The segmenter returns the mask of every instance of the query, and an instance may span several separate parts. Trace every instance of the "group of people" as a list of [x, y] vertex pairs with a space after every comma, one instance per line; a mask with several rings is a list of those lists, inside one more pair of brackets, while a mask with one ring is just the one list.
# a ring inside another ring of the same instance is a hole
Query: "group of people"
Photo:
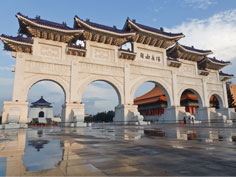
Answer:
[[188, 118], [184, 117], [183, 120], [184, 124], [190, 123], [191, 125], [191, 123], [194, 124], [195, 117], [193, 116], [195, 115], [191, 115], [191, 116], [186, 117]]

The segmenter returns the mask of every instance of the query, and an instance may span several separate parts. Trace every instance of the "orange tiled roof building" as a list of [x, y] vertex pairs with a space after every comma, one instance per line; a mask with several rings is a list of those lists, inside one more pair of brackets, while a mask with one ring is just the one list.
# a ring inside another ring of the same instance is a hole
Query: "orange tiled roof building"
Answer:
[[[233, 105], [236, 106], [236, 85], [233, 85], [232, 82], [227, 82], [227, 87], [230, 91], [230, 93], [231, 93], [234, 100], [234, 101]], [[229, 98], [228, 97], [228, 99], [229, 99]]]
[[[160, 116], [164, 114], [164, 108], [167, 107], [167, 99], [163, 90], [157, 85], [155, 85], [154, 88], [145, 94], [141, 96], [134, 99], [134, 105], [138, 105], [138, 109], [139, 111], [144, 117], [149, 116]], [[182, 95], [180, 100], [181, 102], [181, 106], [185, 106], [185, 111], [191, 113], [191, 114], [195, 114], [196, 108], [198, 108], [198, 99], [196, 95], [191, 91], [190, 90], [186, 90]], [[218, 108], [219, 104], [217, 100], [214, 96], [212, 96], [209, 101], [210, 101], [210, 106], [213, 107]]]

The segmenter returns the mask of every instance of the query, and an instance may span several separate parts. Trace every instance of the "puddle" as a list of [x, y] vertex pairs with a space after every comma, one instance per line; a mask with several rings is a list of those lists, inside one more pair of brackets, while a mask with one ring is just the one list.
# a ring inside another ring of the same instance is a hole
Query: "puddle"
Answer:
[[144, 134], [148, 136], [152, 136], [165, 137], [165, 132], [159, 129], [146, 129], [145, 131], [144, 129]]
[[38, 140], [32, 140], [28, 141], [28, 145], [26, 145], [24, 155], [22, 159], [24, 164], [26, 167], [26, 171], [35, 171], [49, 169], [58, 167], [57, 166], [57, 165], [62, 159], [63, 152], [61, 148], [61, 142], [56, 140], [44, 140], [40, 139]]

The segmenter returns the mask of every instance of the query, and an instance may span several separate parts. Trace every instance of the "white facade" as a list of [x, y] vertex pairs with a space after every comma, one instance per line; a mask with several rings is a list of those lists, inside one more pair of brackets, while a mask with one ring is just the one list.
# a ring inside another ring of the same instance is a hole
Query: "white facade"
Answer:
[[[49, 119], [53, 120], [54, 118], [53, 112], [53, 108], [28, 108], [30, 109], [28, 118], [28, 122], [29, 124], [32, 120], [32, 119], [36, 118], [39, 119], [37, 118]], [[44, 115], [40, 117], [39, 114], [42, 113], [42, 112], [44, 113], [40, 115]]]
[[[200, 75], [196, 61], [189, 61], [179, 58], [181, 64], [180, 68], [169, 66], [166, 53], [166, 49], [152, 45], [148, 45], [143, 43], [133, 42], [133, 48], [135, 55], [135, 59], [131, 60], [120, 58], [121, 53], [118, 46], [104, 43], [92, 40], [86, 40], [86, 52], [85, 56], [79, 56], [69, 55], [67, 52], [70, 48], [67, 43], [50, 40], [41, 38], [33, 37], [32, 53], [12, 52], [12, 56], [16, 59], [14, 84], [12, 101], [8, 102], [4, 102], [3, 117], [3, 123], [7, 123], [9, 114], [13, 108], [18, 109], [19, 123], [27, 123], [27, 118], [28, 106], [27, 97], [29, 89], [36, 83], [43, 80], [49, 80], [58, 84], [63, 88], [65, 95], [65, 102], [62, 113], [62, 122], [66, 125], [79, 121], [83, 121], [84, 113], [84, 105], [82, 102], [82, 97], [84, 90], [89, 83], [96, 81], [104, 81], [112, 85], [116, 91], [119, 99], [119, 103], [115, 109], [115, 116], [114, 121], [118, 123], [127, 123], [138, 121], [134, 116], [137, 111], [137, 106], [133, 105], [135, 92], [142, 83], [149, 81], [159, 85], [164, 91], [168, 102], [168, 106], [165, 110], [165, 120], [171, 122], [177, 122], [183, 118], [182, 113], [185, 113], [184, 107], [180, 107], [180, 99], [183, 92], [188, 88], [197, 95], [199, 102], [199, 108], [197, 111], [196, 119], [204, 121], [210, 121], [210, 113], [217, 111], [209, 108], [209, 100], [212, 95], [217, 95], [220, 103], [220, 109], [218, 111], [230, 119], [228, 107], [226, 88], [225, 82], [220, 79], [218, 71], [214, 70], [209, 70], [209, 76]], [[159, 60], [146, 59], [141, 56], [153, 56]], [[37, 115], [38, 109], [30, 117]]]

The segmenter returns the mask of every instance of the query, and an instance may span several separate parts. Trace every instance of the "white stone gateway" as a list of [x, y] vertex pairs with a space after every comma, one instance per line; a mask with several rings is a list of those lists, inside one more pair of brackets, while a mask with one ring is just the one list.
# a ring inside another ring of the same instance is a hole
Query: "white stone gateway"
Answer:
[[[3, 41], [5, 50], [12, 51], [12, 55], [17, 61], [14, 69], [15, 75], [12, 101], [8, 102], [4, 102], [3, 115], [3, 124], [9, 124], [11, 119], [17, 119], [18, 124], [25, 124], [27, 121], [28, 106], [27, 97], [29, 89], [36, 83], [43, 80], [49, 80], [58, 84], [63, 88], [65, 95], [65, 101], [62, 112], [62, 123], [66, 126], [77, 125], [77, 121], [81, 125], [84, 115], [84, 105], [82, 102], [82, 95], [86, 86], [92, 82], [97, 81], [104, 81], [112, 85], [118, 94], [119, 104], [115, 109], [115, 115], [114, 122], [122, 124], [127, 124], [141, 121], [137, 113], [137, 106], [133, 104], [133, 100], [136, 89], [143, 83], [149, 81], [159, 85], [164, 91], [167, 98], [168, 106], [165, 110], [163, 121], [168, 122], [177, 122], [183, 119], [181, 112], [185, 110], [180, 105], [180, 98], [182, 93], [187, 89], [192, 91], [198, 96], [199, 107], [196, 112], [196, 120], [206, 122], [226, 116], [227, 119], [231, 119], [231, 112], [228, 107], [225, 80], [232, 78], [233, 76], [218, 71], [230, 63], [207, 57], [212, 52], [208, 50], [201, 50], [179, 44], [177, 41], [185, 36], [181, 33], [170, 33], [166, 32], [162, 29], [157, 29], [142, 25], [133, 20], [127, 19], [123, 29], [121, 30], [115, 27], [110, 27], [82, 20], [76, 16], [74, 18], [74, 27], [70, 28], [65, 23], [61, 24], [47, 21], [42, 19], [38, 16], [35, 18], [30, 18], [19, 13], [16, 16], [19, 22], [19, 36], [15, 37], [3, 35], [0, 38]], [[216, 96], [220, 104], [219, 110], [209, 108], [209, 100], [212, 95]], [[222, 116], [212, 116], [212, 112], [220, 112]], [[124, 49], [123, 44], [130, 43], [130, 48]], [[18, 111], [17, 115], [12, 114], [17, 109]]]

